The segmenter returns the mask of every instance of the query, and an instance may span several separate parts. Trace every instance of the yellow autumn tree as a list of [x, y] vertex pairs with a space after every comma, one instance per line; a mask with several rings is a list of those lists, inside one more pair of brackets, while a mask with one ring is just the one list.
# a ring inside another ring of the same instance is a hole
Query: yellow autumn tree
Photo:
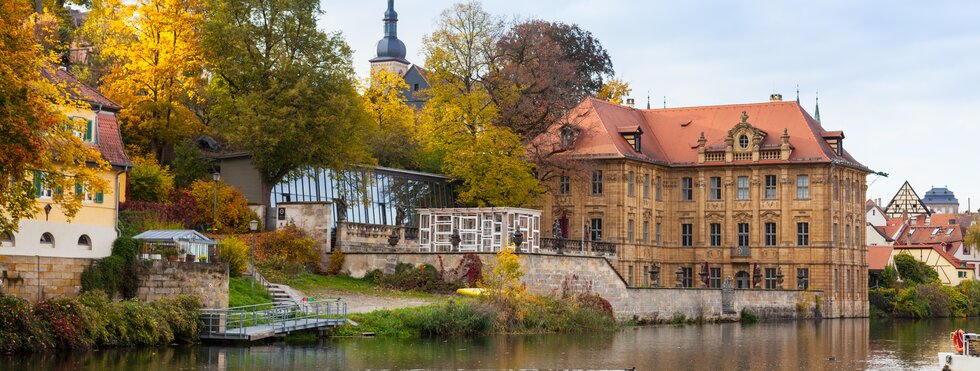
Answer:
[[372, 135], [368, 138], [369, 146], [374, 157], [381, 166], [400, 168], [415, 168], [418, 149], [418, 143], [416, 139], [415, 120], [414, 110], [408, 106], [406, 97], [402, 94], [408, 90], [408, 86], [402, 77], [395, 73], [384, 69], [373, 70], [370, 80], [366, 81], [363, 96], [365, 110], [370, 118], [372, 125]]
[[125, 140], [162, 160], [164, 151], [182, 138], [203, 131], [203, 126], [188, 107], [198, 102], [203, 73], [202, 51], [200, 45], [203, 27], [203, 5], [201, 0], [95, 0], [89, 17], [80, 34], [95, 45], [94, 55], [105, 65], [101, 75], [101, 88], [106, 95], [124, 107], [119, 115]]
[[597, 94], [596, 98], [602, 100], [608, 101], [617, 104], [623, 104], [624, 98], [632, 92], [628, 82], [626, 82], [618, 78], [613, 78], [606, 82]]
[[77, 133], [84, 132], [86, 124], [80, 120], [69, 120], [65, 113], [88, 109], [87, 105], [78, 100], [79, 88], [55, 65], [59, 60], [58, 50], [63, 49], [58, 38], [59, 19], [48, 14], [37, 17], [28, 1], [0, 0], [0, 82], [0, 116], [5, 121], [0, 127], [0, 173], [5, 178], [0, 183], [0, 232], [16, 231], [20, 220], [43, 215], [35, 199], [38, 188], [51, 189], [53, 201], [70, 220], [81, 207], [81, 196], [67, 190], [75, 190], [77, 184], [93, 192], [105, 192], [109, 182], [99, 177], [99, 172], [110, 168], [96, 149], [86, 144]]

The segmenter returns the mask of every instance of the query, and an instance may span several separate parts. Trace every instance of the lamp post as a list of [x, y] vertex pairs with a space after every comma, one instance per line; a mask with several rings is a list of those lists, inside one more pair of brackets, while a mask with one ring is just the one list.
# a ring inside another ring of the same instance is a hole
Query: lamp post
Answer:
[[259, 222], [258, 220], [251, 220], [249, 223], [249, 229], [251, 233], [252, 241], [252, 245], [250, 251], [250, 256], [251, 272], [252, 280], [251, 287], [254, 288], [255, 283], [256, 279], [254, 261], [255, 237], [255, 232], [258, 230]]
[[213, 211], [213, 224], [212, 228], [215, 233], [217, 232], [217, 213], [218, 191], [218, 184], [220, 180], [220, 173], [216, 169], [212, 174], [214, 185]]

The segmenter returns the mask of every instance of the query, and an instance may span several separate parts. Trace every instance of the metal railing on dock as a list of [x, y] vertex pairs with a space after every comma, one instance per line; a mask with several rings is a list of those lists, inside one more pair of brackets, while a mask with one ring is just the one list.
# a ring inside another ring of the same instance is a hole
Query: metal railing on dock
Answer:
[[201, 334], [201, 339], [256, 340], [277, 335], [308, 329], [338, 326], [347, 322], [347, 304], [339, 299], [334, 299], [297, 303], [262, 304], [229, 308], [211, 309], [202, 309], [199, 316], [204, 324]]

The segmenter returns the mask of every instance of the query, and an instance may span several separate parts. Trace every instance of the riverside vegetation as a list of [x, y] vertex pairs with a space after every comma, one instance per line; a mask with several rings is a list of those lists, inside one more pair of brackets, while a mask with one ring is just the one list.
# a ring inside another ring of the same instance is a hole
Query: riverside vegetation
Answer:
[[895, 265], [886, 267], [881, 276], [881, 287], [869, 290], [869, 300], [872, 317], [923, 318], [980, 316], [980, 281], [966, 281], [957, 286], [945, 286], [940, 283], [937, 272], [929, 266], [904, 253], [894, 257]]

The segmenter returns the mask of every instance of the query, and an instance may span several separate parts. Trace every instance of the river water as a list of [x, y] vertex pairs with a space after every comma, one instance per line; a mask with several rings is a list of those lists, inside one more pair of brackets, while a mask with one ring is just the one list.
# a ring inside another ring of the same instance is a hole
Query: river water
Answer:
[[324, 370], [365, 369], [546, 369], [558, 368], [672, 370], [939, 370], [936, 352], [949, 350], [949, 333], [958, 328], [980, 330], [980, 319], [901, 321], [853, 320], [800, 321], [751, 324], [719, 324], [636, 327], [610, 333], [519, 336], [499, 336], [459, 339], [334, 338], [307, 345], [288, 345], [281, 343], [248, 347], [218, 346], [190, 346], [144, 349], [114, 349], [86, 352], [53, 352], [23, 356], [0, 356], [0, 370]]

